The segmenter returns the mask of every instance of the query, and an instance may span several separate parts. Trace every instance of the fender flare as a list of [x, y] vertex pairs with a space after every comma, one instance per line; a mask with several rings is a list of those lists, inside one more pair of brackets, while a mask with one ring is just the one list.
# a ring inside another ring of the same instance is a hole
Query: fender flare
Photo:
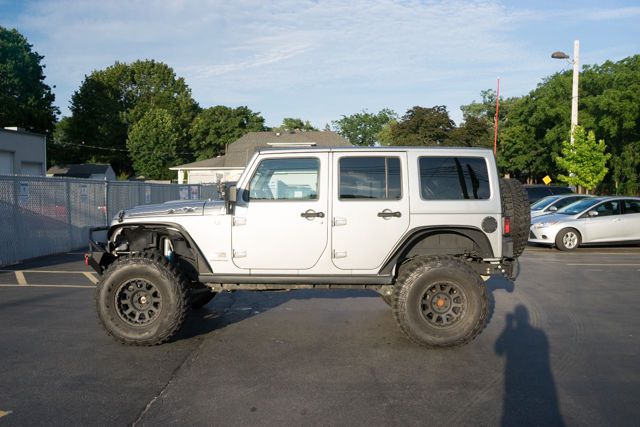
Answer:
[[126, 228], [144, 228], [159, 231], [169, 229], [173, 229], [172, 231], [179, 234], [187, 241], [194, 252], [196, 260], [196, 268], [199, 274], [212, 274], [212, 269], [202, 251], [187, 231], [180, 225], [176, 223], [168, 222], [138, 223], [120, 223], [110, 226], [107, 236], [110, 241], [112, 234], [119, 229]]
[[417, 227], [407, 232], [402, 240], [398, 243], [393, 251], [391, 256], [387, 258], [378, 274], [392, 274], [394, 268], [401, 259], [404, 258], [415, 245], [417, 243], [425, 237], [440, 233], [450, 233], [462, 235], [468, 238], [477, 244], [480, 250], [480, 255], [484, 258], [490, 258], [494, 257], [494, 253], [488, 238], [484, 232], [478, 228], [474, 227], [454, 226], [428, 226], [424, 227]]

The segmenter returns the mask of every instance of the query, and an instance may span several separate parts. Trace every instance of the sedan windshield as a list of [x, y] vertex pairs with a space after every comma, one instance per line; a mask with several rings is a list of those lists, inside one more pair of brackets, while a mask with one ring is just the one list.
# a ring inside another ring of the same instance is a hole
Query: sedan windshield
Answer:
[[559, 214], [570, 215], [574, 215], [579, 213], [593, 206], [602, 200], [601, 199], [595, 198], [588, 198], [576, 202], [569, 205], [561, 209], [560, 209], [555, 213]]
[[555, 201], [559, 199], [559, 196], [547, 196], [534, 203], [531, 207], [532, 210], [543, 210]]

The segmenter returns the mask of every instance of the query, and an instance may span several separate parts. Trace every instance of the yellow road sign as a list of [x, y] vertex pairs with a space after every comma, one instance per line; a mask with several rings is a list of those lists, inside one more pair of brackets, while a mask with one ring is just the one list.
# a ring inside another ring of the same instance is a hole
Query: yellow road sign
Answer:
[[546, 176], [541, 180], [547, 185], [550, 185], [548, 184], [552, 182], [552, 180], [548, 175]]

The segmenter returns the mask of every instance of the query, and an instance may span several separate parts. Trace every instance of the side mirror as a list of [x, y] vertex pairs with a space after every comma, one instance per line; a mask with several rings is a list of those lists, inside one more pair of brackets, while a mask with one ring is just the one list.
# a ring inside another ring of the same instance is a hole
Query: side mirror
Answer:
[[551, 206], [548, 210], [551, 212], [555, 212], [559, 209], [555, 206]]
[[237, 185], [233, 184], [226, 187], [225, 192], [225, 208], [227, 214], [233, 214], [235, 205], [237, 200]]
[[591, 217], [596, 217], [598, 216], [598, 212], [594, 210], [592, 210], [588, 212], [588, 216]]

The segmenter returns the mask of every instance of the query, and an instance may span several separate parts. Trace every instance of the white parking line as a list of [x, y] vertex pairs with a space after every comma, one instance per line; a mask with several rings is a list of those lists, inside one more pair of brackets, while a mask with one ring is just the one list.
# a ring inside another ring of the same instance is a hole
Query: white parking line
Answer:
[[95, 289], [95, 286], [85, 285], [59, 285], [37, 284], [0, 284], [0, 288], [9, 288], [13, 287], [26, 288], [30, 287], [43, 288], [78, 288], [91, 289]]
[[604, 264], [584, 263], [568, 263], [565, 265], [570, 266], [640, 266], [640, 264], [635, 263], [633, 264]]
[[5, 270], [0, 270], [0, 272], [10, 272], [19, 273], [17, 272], [26, 273], [37, 273], [58, 274], [84, 274], [88, 272], [86, 271], [75, 271], [53, 270], [11, 270], [3, 269]]

